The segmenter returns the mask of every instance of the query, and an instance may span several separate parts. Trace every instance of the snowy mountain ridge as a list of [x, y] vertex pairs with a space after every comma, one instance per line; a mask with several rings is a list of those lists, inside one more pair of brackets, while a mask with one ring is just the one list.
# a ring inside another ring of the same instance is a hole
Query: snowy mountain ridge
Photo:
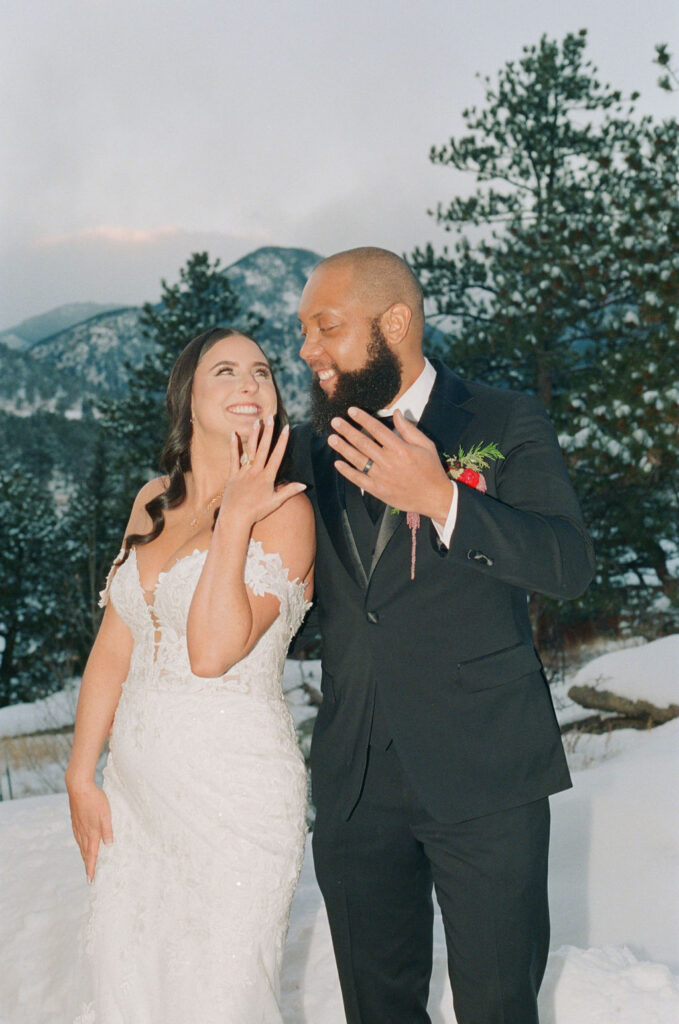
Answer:
[[0, 332], [0, 343], [12, 349], [26, 349], [36, 342], [84, 321], [94, 316], [120, 308], [121, 304], [102, 304], [81, 302], [63, 305], [47, 312], [27, 319], [17, 325]]
[[[59, 308], [0, 334], [0, 410], [23, 417], [40, 410], [77, 418], [86, 402], [96, 406], [100, 398], [119, 398], [126, 390], [130, 366], [138, 366], [150, 346], [140, 327], [141, 307], [98, 307], [92, 304], [78, 304]], [[299, 334], [296, 313], [299, 296], [309, 273], [321, 257], [307, 250], [265, 247], [245, 256], [222, 272], [238, 295], [242, 310], [258, 313], [263, 321], [258, 337], [279, 369], [282, 387], [291, 413], [299, 418], [305, 413], [308, 372], [298, 358]]]

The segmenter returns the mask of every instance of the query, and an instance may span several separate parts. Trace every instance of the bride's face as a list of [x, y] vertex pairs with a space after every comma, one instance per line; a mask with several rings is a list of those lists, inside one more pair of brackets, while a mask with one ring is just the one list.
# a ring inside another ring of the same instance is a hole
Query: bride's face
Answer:
[[210, 434], [230, 438], [234, 429], [244, 441], [249, 436], [256, 421], [266, 422], [267, 416], [276, 414], [277, 402], [271, 369], [261, 350], [252, 340], [240, 335], [234, 335], [216, 342], [205, 354], [196, 368], [192, 389], [192, 411], [194, 433]]

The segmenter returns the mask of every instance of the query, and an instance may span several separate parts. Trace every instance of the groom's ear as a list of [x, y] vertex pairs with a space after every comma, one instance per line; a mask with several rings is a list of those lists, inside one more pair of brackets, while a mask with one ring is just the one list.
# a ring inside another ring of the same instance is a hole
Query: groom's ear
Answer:
[[396, 302], [386, 310], [380, 319], [380, 325], [387, 342], [391, 347], [399, 345], [405, 338], [408, 332], [412, 318], [412, 312], [409, 306], [403, 302]]

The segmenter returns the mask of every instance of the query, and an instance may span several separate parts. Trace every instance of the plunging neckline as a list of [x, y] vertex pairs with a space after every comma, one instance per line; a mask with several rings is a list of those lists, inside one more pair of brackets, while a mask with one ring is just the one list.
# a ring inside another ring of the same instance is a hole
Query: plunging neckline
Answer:
[[[197, 555], [206, 554], [208, 549], [201, 549], [195, 548], [190, 552], [177, 558], [175, 562], [166, 570], [160, 571], [152, 588], [145, 588], [142, 583], [135, 545], [131, 552], [134, 556], [137, 583], [144, 597], [145, 602], [149, 608], [153, 609], [156, 593], [161, 580], [172, 572], [180, 563]], [[147, 595], [151, 596], [151, 600], [147, 599]]]

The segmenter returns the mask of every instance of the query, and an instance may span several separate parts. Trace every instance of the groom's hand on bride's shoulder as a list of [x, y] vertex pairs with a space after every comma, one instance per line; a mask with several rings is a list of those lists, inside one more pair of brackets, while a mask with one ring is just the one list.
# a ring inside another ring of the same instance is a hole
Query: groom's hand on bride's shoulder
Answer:
[[406, 512], [417, 512], [435, 521], [445, 522], [452, 500], [451, 483], [444, 470], [435, 445], [428, 437], [398, 411], [394, 415], [394, 432], [366, 411], [351, 407], [348, 412], [355, 425], [340, 417], [332, 419], [333, 432], [327, 442], [340, 457], [334, 465], [344, 477], [393, 508]]

